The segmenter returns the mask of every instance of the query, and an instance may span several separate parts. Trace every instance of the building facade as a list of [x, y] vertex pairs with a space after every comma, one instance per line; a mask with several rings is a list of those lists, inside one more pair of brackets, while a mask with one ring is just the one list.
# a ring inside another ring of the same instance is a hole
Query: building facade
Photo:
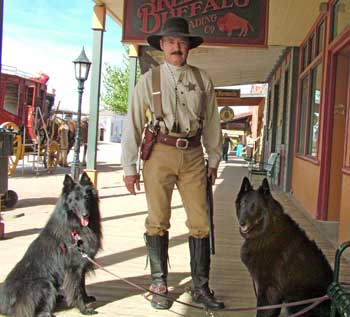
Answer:
[[125, 116], [115, 114], [114, 112], [104, 110], [100, 112], [99, 117], [99, 129], [98, 138], [100, 141], [111, 142], [115, 142], [120, 143], [121, 141], [123, 125], [124, 119], [125, 121]]
[[266, 136], [265, 147], [266, 155], [272, 152], [280, 153], [279, 171], [275, 175], [275, 184], [285, 191], [289, 191], [305, 210], [315, 219], [327, 221], [339, 221], [339, 243], [349, 239], [350, 233], [350, 199], [347, 195], [350, 191], [350, 6], [350, 0], [331, 0], [320, 5], [320, 13], [299, 47], [288, 48], [270, 75], [267, 108], [265, 115]]

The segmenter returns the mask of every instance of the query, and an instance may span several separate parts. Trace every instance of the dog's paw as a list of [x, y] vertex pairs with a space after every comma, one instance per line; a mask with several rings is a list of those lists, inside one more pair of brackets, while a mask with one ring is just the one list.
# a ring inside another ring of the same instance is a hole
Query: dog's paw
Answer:
[[94, 296], [85, 296], [84, 298], [84, 302], [88, 304], [89, 303], [95, 302], [96, 301], [96, 297]]
[[98, 312], [92, 308], [87, 308], [85, 309], [80, 311], [82, 314], [87, 315], [91, 315], [98, 314]]

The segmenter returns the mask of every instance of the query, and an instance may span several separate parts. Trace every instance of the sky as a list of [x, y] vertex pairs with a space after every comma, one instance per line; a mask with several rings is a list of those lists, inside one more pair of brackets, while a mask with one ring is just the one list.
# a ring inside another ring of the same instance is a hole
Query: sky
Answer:
[[[77, 111], [78, 103], [77, 80], [75, 79], [73, 61], [79, 56], [83, 45], [90, 62], [92, 58], [93, 30], [91, 30], [92, 20], [92, 12], [94, 4], [93, 0], [4, 0], [3, 42], [2, 55], [2, 64], [13, 67], [20, 71], [35, 75], [41, 72], [49, 75], [48, 90], [56, 89], [55, 107], [59, 104], [60, 109], [66, 109]], [[112, 65], [122, 65], [124, 51], [121, 41], [121, 27], [117, 24], [107, 15], [106, 20], [106, 30], [104, 34], [103, 55], [102, 64], [108, 63]], [[89, 109], [90, 74], [85, 84], [82, 106], [82, 111], [87, 113]]]
[[[41, 71], [49, 76], [48, 89], [49, 93], [53, 87], [56, 91], [55, 107], [68, 110], [77, 111], [78, 103], [77, 82], [74, 75], [73, 61], [79, 56], [83, 45], [89, 59], [92, 60], [93, 31], [91, 29], [93, 4], [95, 3], [91, 0], [4, 0], [3, 42], [2, 53], [2, 59], [3, 69], [8, 66], [23, 72], [36, 75]], [[106, 20], [106, 31], [104, 34], [102, 67], [107, 63], [113, 65], [123, 65], [123, 56], [125, 51], [121, 42], [122, 28], [107, 15]], [[91, 74], [85, 83], [82, 108], [83, 113], [89, 113], [90, 80]], [[242, 94], [250, 92], [251, 85], [234, 87], [240, 88]], [[101, 88], [103, 94], [103, 82]]]

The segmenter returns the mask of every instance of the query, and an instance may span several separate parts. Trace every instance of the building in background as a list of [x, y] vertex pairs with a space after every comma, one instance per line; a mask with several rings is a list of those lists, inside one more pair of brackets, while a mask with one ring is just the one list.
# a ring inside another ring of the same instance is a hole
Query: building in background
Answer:
[[117, 142], [117, 143], [121, 142], [122, 133], [123, 125], [125, 119], [125, 115], [118, 115], [115, 113], [104, 109], [99, 112], [99, 123], [98, 140], [108, 142]]

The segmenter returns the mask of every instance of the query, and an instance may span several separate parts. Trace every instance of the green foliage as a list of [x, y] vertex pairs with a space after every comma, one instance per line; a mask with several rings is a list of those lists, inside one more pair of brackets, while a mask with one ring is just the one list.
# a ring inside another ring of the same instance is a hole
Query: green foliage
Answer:
[[124, 114], [127, 112], [128, 100], [129, 71], [129, 69], [121, 66], [112, 66], [107, 64], [104, 76], [103, 81], [105, 92], [102, 96], [102, 100], [106, 106], [108, 110], [115, 112], [119, 114]]
[[[126, 114], [128, 106], [129, 77], [129, 67], [128, 48], [126, 48], [125, 53], [123, 57], [123, 62], [121, 66], [115, 66], [106, 64], [106, 69], [103, 78], [104, 92], [101, 98], [107, 109], [114, 112], [118, 114]], [[137, 74], [138, 74], [137, 79], [139, 76], [139, 68]]]

